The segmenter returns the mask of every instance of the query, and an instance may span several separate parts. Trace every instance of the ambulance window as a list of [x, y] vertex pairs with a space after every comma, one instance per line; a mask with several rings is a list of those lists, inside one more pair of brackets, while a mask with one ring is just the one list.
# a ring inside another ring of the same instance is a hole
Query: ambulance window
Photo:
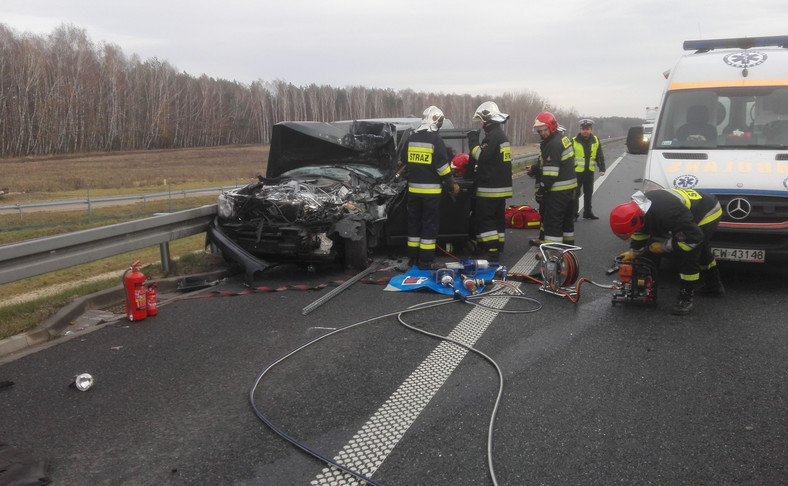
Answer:
[[658, 126], [654, 147], [673, 148], [704, 148], [715, 147], [718, 141], [719, 127], [725, 120], [727, 116], [727, 110], [725, 104], [720, 102], [717, 94], [712, 90], [680, 90], [669, 92], [666, 98]]
[[777, 89], [762, 90], [755, 92], [754, 101], [751, 105], [752, 133], [758, 144], [766, 148], [784, 149], [788, 144], [788, 88], [775, 88]]
[[757, 147], [783, 149], [788, 146], [788, 87], [737, 87], [696, 90], [680, 90], [669, 92], [664, 103], [653, 148], [707, 149], [711, 148], [732, 149], [747, 147]]

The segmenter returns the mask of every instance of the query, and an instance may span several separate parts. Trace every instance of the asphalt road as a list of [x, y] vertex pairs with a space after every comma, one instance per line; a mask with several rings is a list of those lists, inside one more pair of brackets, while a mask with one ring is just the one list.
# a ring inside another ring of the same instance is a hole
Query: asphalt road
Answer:
[[[351, 278], [338, 268], [312, 274], [298, 267], [281, 267], [255, 282], [259, 292], [184, 299], [160, 306], [158, 315], [136, 323], [124, 321], [74, 336], [0, 366], [0, 379], [15, 383], [0, 390], [0, 442], [26, 460], [46, 462], [46, 475], [57, 485], [109, 484], [348, 485], [361, 482], [326, 465], [274, 432], [258, 415], [303, 447], [386, 485], [493, 485], [492, 474], [500, 485], [675, 484], [788, 484], [788, 331], [784, 321], [785, 268], [721, 265], [728, 296], [721, 299], [696, 299], [695, 314], [678, 318], [668, 313], [679, 284], [669, 264], [661, 270], [657, 308], [612, 305], [606, 270], [626, 245], [611, 235], [604, 216], [639, 187], [645, 156], [626, 155], [602, 180], [593, 202], [600, 221], [578, 221], [576, 228], [580, 276], [601, 286], [581, 282], [578, 303], [540, 291], [537, 284], [517, 283], [527, 298], [488, 297], [473, 304], [456, 301], [402, 314], [404, 323], [476, 348], [496, 363], [459, 345], [422, 334], [402, 325], [393, 314], [442, 297], [428, 292], [388, 292], [377, 281], [398, 274], [393, 270], [376, 272], [305, 316], [301, 310], [332, 289], [265, 292], [287, 284], [315, 285]], [[536, 230], [509, 230], [503, 262], [510, 270], [528, 273], [535, 267], [534, 250], [526, 243]], [[68, 387], [74, 374], [91, 372], [97, 383], [84, 393]], [[530, 204], [532, 181], [517, 178], [515, 204]], [[215, 289], [236, 294], [245, 290], [239, 277]], [[609, 165], [624, 151], [623, 143], [605, 147]], [[382, 261], [402, 254], [399, 248], [374, 256]], [[35, 476], [33, 466], [18, 469]]]

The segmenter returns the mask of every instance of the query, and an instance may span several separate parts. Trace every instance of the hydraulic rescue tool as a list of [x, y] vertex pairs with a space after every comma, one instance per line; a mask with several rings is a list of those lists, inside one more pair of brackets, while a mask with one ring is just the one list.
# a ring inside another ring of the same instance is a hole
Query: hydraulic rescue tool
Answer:
[[497, 267], [501, 271], [496, 271], [496, 275], [500, 273], [505, 275], [506, 268], [495, 263], [490, 263], [486, 260], [462, 260], [455, 262], [450, 262], [446, 264], [446, 268], [438, 269], [435, 274], [435, 281], [445, 287], [451, 288], [455, 290], [455, 296], [460, 295], [455, 287], [455, 280], [458, 276], [464, 289], [471, 295], [475, 295], [479, 293], [479, 289], [490, 283], [490, 282], [480, 278], [475, 278], [480, 270], [485, 270], [491, 267]]
[[628, 303], [656, 305], [657, 299], [657, 286], [656, 281], [657, 269], [654, 263], [646, 259], [637, 259], [626, 262], [617, 256], [614, 266], [607, 271], [608, 275], [618, 272], [619, 279], [614, 281], [613, 287], [612, 303], [613, 307], [617, 303]]
[[438, 269], [436, 272], [436, 281], [445, 287], [454, 288], [454, 284], [455, 274], [454, 270], [446, 268], [444, 269]]

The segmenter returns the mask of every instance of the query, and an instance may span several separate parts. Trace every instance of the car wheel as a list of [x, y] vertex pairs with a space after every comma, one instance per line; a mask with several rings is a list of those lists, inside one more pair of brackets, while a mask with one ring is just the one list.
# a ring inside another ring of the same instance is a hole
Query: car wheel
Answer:
[[363, 229], [361, 238], [357, 240], [353, 240], [349, 238], [344, 238], [344, 262], [346, 266], [358, 270], [363, 270], [367, 268], [369, 263], [368, 254], [368, 241], [366, 231], [367, 230]]

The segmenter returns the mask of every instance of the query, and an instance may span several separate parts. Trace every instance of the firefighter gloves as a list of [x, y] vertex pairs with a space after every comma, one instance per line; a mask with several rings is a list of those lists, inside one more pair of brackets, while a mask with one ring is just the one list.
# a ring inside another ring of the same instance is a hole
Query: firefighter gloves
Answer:
[[619, 259], [624, 262], [628, 262], [634, 260], [641, 254], [633, 251], [626, 251], [619, 255]]

